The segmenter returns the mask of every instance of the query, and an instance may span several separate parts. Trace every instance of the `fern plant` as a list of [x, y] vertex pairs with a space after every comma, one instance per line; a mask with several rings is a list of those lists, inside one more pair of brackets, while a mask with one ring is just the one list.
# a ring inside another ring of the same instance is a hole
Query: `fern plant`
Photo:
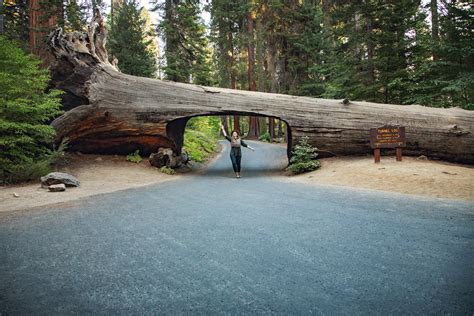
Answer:
[[139, 153], [139, 150], [136, 150], [135, 152], [128, 155], [127, 154], [126, 160], [130, 162], [136, 163], [140, 163], [143, 160]]

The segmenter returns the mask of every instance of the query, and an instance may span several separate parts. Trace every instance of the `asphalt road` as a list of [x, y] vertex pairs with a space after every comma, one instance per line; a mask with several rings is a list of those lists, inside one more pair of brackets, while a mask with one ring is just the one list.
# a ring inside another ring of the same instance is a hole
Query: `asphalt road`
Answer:
[[24, 212], [0, 214], [0, 315], [33, 314], [305, 314], [474, 314], [474, 204], [370, 191], [286, 183], [275, 176], [275, 169], [281, 169], [285, 148], [253, 143], [258, 152], [244, 151], [242, 179], [233, 179], [227, 150], [205, 173], [157, 185], [97, 196], [76, 202]]

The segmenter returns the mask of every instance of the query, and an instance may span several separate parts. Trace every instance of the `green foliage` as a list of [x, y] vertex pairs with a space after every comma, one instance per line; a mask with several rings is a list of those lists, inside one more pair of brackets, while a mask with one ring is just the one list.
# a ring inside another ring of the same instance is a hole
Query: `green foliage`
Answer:
[[0, 175], [1, 184], [6, 184], [24, 182], [33, 180], [37, 180], [41, 177], [44, 176], [52, 171], [51, 163], [53, 163], [48, 159], [35, 162], [33, 161], [24, 163], [20, 165], [14, 165], [9, 168], [8, 173], [3, 170], [4, 173]]
[[126, 160], [130, 162], [136, 163], [140, 163], [143, 160], [139, 153], [139, 150], [136, 150], [135, 152], [128, 155], [127, 154]]
[[184, 140], [184, 150], [188, 153], [190, 160], [198, 162], [204, 162], [216, 149], [216, 140], [206, 134], [202, 132], [190, 129], [185, 131]]
[[[417, 65], [411, 73], [407, 94], [406, 103], [416, 103], [429, 106], [440, 107], [448, 107], [457, 106], [470, 110], [474, 110], [474, 34], [472, 30], [474, 26], [474, 8], [465, 1], [458, 1], [454, 3], [446, 3], [446, 14], [440, 16], [441, 41], [435, 43], [428, 34], [429, 30], [424, 30], [424, 34], [419, 32], [422, 36], [418, 39], [421, 47], [418, 53]], [[420, 61], [420, 56], [424, 52], [425, 59]], [[437, 58], [431, 58], [432, 52]]]
[[261, 134], [259, 138], [260, 141], [266, 142], [270, 142], [270, 134], [268, 132], [264, 132], [266, 133]]
[[309, 144], [307, 137], [303, 137], [295, 147], [292, 153], [292, 156], [290, 160], [290, 166], [286, 169], [295, 174], [298, 174], [318, 169], [320, 166], [320, 162], [316, 159], [318, 155], [317, 153], [317, 149]]
[[210, 66], [210, 56], [206, 34], [205, 26], [200, 17], [201, 10], [199, 1], [188, 0], [186, 1], [166, 1], [161, 23], [159, 25], [159, 29], [165, 42], [165, 51], [164, 55], [166, 62], [164, 69], [166, 79], [179, 82], [186, 82], [203, 85], [211, 85]]
[[208, 116], [210, 117], [196, 117], [189, 120], [187, 124], [184, 136], [184, 149], [188, 154], [190, 159], [197, 162], [205, 162], [214, 151], [215, 153], [217, 140], [219, 136], [220, 125], [220, 121], [218, 117]]
[[11, 1], [2, 1], [4, 6], [0, 5], [0, 13], [3, 17], [4, 36], [9, 39], [13, 40], [21, 46], [21, 48], [26, 49], [29, 36], [29, 32], [28, 31], [29, 27], [28, 4], [28, 0], [15, 0]]
[[45, 166], [52, 162], [54, 155], [52, 149], [52, 141], [56, 131], [48, 124], [51, 119], [61, 114], [59, 96], [61, 92], [57, 90], [46, 92], [49, 79], [49, 72], [38, 67], [39, 61], [25, 53], [11, 42], [0, 36], [0, 89], [1, 93], [0, 98], [0, 183], [27, 180], [32, 178], [36, 167], [39, 173], [44, 172]]
[[169, 167], [165, 166], [164, 166], [160, 168], [159, 167], [159, 171], [166, 174], [170, 175], [174, 175], [176, 172], [175, 170]]
[[[213, 74], [221, 87], [248, 89], [251, 69], [248, 64], [248, 49], [252, 44], [255, 48], [254, 76], [259, 91], [263, 91], [320, 97], [402, 104], [418, 104], [437, 107], [449, 107], [456, 106], [467, 109], [474, 109], [474, 85], [474, 6], [468, 0], [438, 1], [439, 35], [434, 37], [429, 2], [405, 0], [387, 2], [371, 0], [363, 1], [249, 1], [240, 0], [232, 1], [214, 0], [207, 6], [211, 16], [210, 38], [213, 45]], [[253, 34], [249, 34], [248, 23], [253, 23]]]
[[81, 1], [79, 2], [76, 0], [71, 0], [63, 3], [64, 11], [64, 28], [66, 32], [79, 31], [86, 29], [87, 19], [87, 13], [88, 7], [85, 2]]
[[146, 77], [153, 77], [157, 72], [156, 58], [149, 47], [151, 44], [151, 40], [146, 41], [145, 26], [145, 21], [142, 17], [136, 0], [126, 0], [118, 9], [112, 21], [107, 43], [107, 47], [110, 56], [115, 56], [118, 60], [118, 66], [122, 72], [132, 75]]

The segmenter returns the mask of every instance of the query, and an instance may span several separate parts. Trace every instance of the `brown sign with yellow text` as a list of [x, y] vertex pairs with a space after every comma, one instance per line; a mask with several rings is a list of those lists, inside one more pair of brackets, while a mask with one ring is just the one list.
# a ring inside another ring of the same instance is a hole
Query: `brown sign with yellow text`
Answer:
[[386, 125], [388, 126], [384, 126], [377, 128], [370, 128], [370, 142], [371, 148], [375, 149], [380, 148], [400, 148], [406, 146], [405, 131], [405, 127], [397, 126], [390, 126]]

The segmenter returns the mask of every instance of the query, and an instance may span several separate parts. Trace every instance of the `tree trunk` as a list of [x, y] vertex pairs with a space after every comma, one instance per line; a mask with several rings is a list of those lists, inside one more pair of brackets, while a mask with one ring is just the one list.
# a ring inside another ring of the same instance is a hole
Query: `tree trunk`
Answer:
[[333, 0], [322, 0], [323, 21], [324, 28], [327, 30], [328, 30], [332, 27], [331, 22], [331, 7]]
[[0, 36], [4, 34], [4, 5], [3, 0], [0, 4], [0, 13], [1, 11], [0, 18]]
[[[228, 45], [229, 55], [228, 53], [229, 59], [229, 71], [231, 86], [232, 89], [236, 89], [236, 78], [234, 70], [234, 55], [233, 40], [233, 36], [231, 27], [229, 25], [229, 32], [227, 36], [228, 41]], [[234, 115], [233, 120], [233, 131], [237, 131], [237, 132], [240, 136], [241, 132], [240, 123], [240, 119], [238, 115]]]
[[233, 131], [236, 131], [240, 136], [241, 132], [240, 123], [240, 119], [238, 115], [234, 115], [233, 124]]
[[269, 117], [268, 120], [269, 120], [268, 125], [268, 129], [270, 140], [271, 143], [275, 137], [275, 126], [274, 122], [275, 122], [273, 117]]
[[369, 143], [369, 129], [386, 124], [398, 124], [406, 127], [407, 148], [403, 152], [408, 155], [425, 155], [429, 157], [474, 164], [474, 112], [456, 108], [446, 109], [425, 107], [414, 105], [394, 105], [352, 101], [348, 104], [333, 100], [200, 86], [131, 76], [118, 72], [104, 56], [105, 31], [103, 22], [99, 19], [88, 34], [64, 34], [59, 29], [50, 36], [49, 44], [56, 57], [56, 63], [52, 68], [52, 81], [56, 87], [66, 91], [65, 105], [73, 108], [51, 123], [57, 132], [56, 142], [67, 136], [70, 149], [88, 153], [117, 153], [126, 154], [138, 149], [144, 154], [154, 152], [161, 147], [171, 148], [179, 155], [183, 142], [183, 135], [187, 120], [191, 117], [201, 115], [246, 115], [275, 117], [287, 122], [288, 150], [302, 137], [307, 136], [310, 143], [321, 150], [339, 155], [364, 155], [372, 152]]
[[[247, 20], [248, 44], [247, 48], [248, 54], [248, 71], [247, 71], [249, 90], [252, 91], [256, 91], [256, 82], [254, 78], [255, 53], [254, 50], [255, 49], [254, 44], [254, 22], [250, 11], [247, 15]], [[248, 137], [257, 139], [260, 135], [260, 131], [258, 118], [254, 116], [249, 116], [249, 130]]]
[[283, 134], [282, 122], [283, 121], [279, 119], [278, 122], [278, 134], [277, 134], [279, 139], [281, 139]]
[[[224, 129], [228, 135], [230, 134], [229, 131], [229, 126], [228, 124], [227, 117], [223, 115], [221, 116], [220, 117], [222, 126], [223, 124]], [[222, 130], [221, 133], [223, 136]]]
[[437, 47], [439, 43], [439, 20], [438, 7], [437, 0], [431, 0], [430, 5], [431, 17], [431, 21], [433, 46], [432, 55], [434, 61], [438, 60], [438, 57], [436, 53]]
[[28, 13], [29, 23], [29, 46], [31, 53], [35, 55], [46, 65], [52, 64], [54, 57], [48, 52], [46, 43], [45, 42], [45, 38], [57, 25], [58, 19], [62, 13], [62, 7], [58, 7], [54, 2], [50, 1], [30, 0], [29, 3]]

